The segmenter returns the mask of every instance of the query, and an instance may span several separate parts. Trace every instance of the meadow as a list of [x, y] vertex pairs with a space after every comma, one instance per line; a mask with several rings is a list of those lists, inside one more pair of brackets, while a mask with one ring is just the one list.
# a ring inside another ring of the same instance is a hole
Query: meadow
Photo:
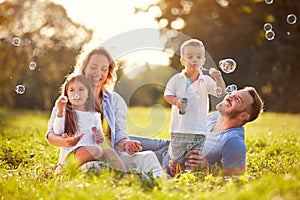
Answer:
[[[300, 118], [300, 114], [263, 113], [256, 121], [246, 125], [246, 141], [248, 149], [247, 158], [247, 175], [239, 177], [224, 177], [220, 176], [214, 177], [210, 175], [201, 173], [195, 175], [187, 173], [176, 179], [142, 180], [138, 174], [130, 174], [122, 175], [110, 169], [105, 169], [99, 173], [89, 173], [83, 174], [73, 169], [68, 170], [61, 174], [55, 176], [54, 171], [58, 158], [59, 148], [49, 145], [45, 139], [45, 133], [50, 112], [0, 109], [0, 192], [1, 200], [24, 199], [142, 199], [265, 199], [281, 200], [286, 199], [300, 199]], [[160, 107], [154, 107], [150, 109], [138, 107], [129, 109], [128, 126], [128, 133], [150, 137], [169, 138], [168, 130], [169, 120], [169, 109], [164, 110]]]

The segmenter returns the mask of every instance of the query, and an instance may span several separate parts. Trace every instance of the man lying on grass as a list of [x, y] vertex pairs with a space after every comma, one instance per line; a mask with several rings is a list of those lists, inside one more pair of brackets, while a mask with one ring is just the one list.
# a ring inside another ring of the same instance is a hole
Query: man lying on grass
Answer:
[[[207, 126], [206, 143], [205, 141], [203, 152], [196, 150], [191, 150], [189, 155], [187, 158], [189, 164], [196, 166], [200, 164], [202, 168], [209, 166], [210, 172], [215, 175], [219, 174], [219, 169], [221, 168], [225, 176], [238, 175], [243, 175], [246, 171], [246, 145], [244, 139], [244, 130], [243, 125], [256, 119], [263, 110], [263, 102], [253, 87], [246, 87], [245, 89], [239, 90], [227, 95], [217, 106], [216, 108], [218, 112], [214, 112], [208, 115]], [[157, 153], [157, 158], [162, 158], [165, 153], [169, 156], [166, 152], [160, 151], [170, 144], [167, 140], [156, 139], [136, 137], [131, 136], [131, 139], [140, 140], [143, 150], [151, 150]], [[171, 175], [174, 175], [176, 171], [176, 166], [169, 166], [165, 161], [163, 165], [170, 168]], [[163, 161], [170, 160], [163, 157]]]

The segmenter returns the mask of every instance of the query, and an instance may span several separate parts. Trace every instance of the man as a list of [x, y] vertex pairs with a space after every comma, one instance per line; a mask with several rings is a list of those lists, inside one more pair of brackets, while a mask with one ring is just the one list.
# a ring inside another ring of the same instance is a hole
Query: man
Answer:
[[[244, 130], [243, 125], [256, 119], [263, 110], [263, 102], [253, 87], [247, 87], [243, 89], [226, 96], [223, 101], [216, 106], [218, 113], [212, 113], [208, 118], [208, 130], [206, 142], [203, 151], [204, 157], [200, 152], [192, 152], [188, 159], [191, 165], [196, 165], [200, 163], [205, 166], [207, 163], [211, 166], [215, 164], [221, 168], [222, 168], [225, 176], [232, 175], [243, 175], [246, 171], [246, 145], [244, 139]], [[212, 166], [212, 172], [215, 174], [219, 172]], [[192, 154], [196, 153], [196, 155]]]
[[[206, 141], [204, 145], [203, 153], [197, 150], [191, 150], [190, 154], [187, 158], [189, 164], [195, 166], [201, 164], [203, 168], [208, 165], [215, 176], [220, 172], [217, 169], [221, 168], [225, 176], [236, 175], [243, 175], [246, 171], [246, 145], [244, 139], [244, 130], [243, 125], [256, 119], [263, 110], [263, 102], [253, 87], [247, 87], [241, 90], [236, 91], [228, 95], [218, 104], [216, 108], [218, 112], [213, 112], [208, 116], [207, 127], [208, 132], [206, 136]], [[161, 158], [163, 154], [160, 149], [166, 149], [166, 146], [169, 145], [169, 141], [162, 142], [161, 140], [135, 137], [132, 138], [140, 141], [144, 151], [145, 150], [149, 149], [157, 153], [158, 158]], [[174, 175], [176, 166], [169, 166], [172, 175]], [[165, 161], [162, 165], [168, 167]], [[165, 157], [163, 160], [167, 160]]]

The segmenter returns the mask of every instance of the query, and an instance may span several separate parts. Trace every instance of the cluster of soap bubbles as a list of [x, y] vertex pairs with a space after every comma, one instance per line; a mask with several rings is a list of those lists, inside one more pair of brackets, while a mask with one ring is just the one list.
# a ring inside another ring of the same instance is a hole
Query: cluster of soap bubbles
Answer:
[[[275, 37], [275, 33], [272, 29], [272, 24], [268, 23], [267, 22], [264, 26], [265, 34], [265, 38], [269, 41], [273, 40]], [[297, 16], [294, 14], [288, 14], [286, 20], [288, 24], [292, 25], [296, 23], [297, 21]], [[269, 5], [273, 3], [273, 0], [265, 0], [266, 4], [270, 4]], [[290, 35], [290, 32], [287, 32], [288, 35]]]
[[[231, 58], [227, 58], [220, 61], [219, 62], [219, 67], [223, 72], [228, 74], [234, 72], [236, 68], [237, 64], [235, 60]], [[237, 86], [233, 84], [228, 86], [227, 87], [225, 91], [228, 94], [232, 92], [237, 90]], [[202, 66], [201, 65], [200, 70], [204, 71], [208, 71], [209, 73], [210, 74], [214, 72], [215, 70], [215, 68], [211, 68], [208, 70]], [[215, 90], [218, 97], [219, 96], [222, 94], [222, 88], [218, 87], [217, 86]]]
[[271, 23], [265, 23], [264, 25], [265, 37], [268, 41], [269, 39], [269, 41], [274, 39], [275, 37], [275, 32], [273, 31], [273, 27]]
[[[24, 94], [25, 90], [25, 86], [23, 85], [18, 85], [15, 87], [15, 91], [16, 93], [22, 95], [20, 94]], [[12, 45], [16, 47], [19, 47], [21, 44], [22, 40], [20, 38], [16, 37], [15, 36], [12, 40]], [[28, 66], [30, 71], [34, 71], [35, 70], [37, 66], [36, 62], [32, 61], [28, 64], [30, 65]]]
[[232, 85], [228, 85], [225, 90], [226, 94], [229, 95], [233, 92], [236, 91], [237, 91], [237, 86], [234, 84], [230, 84]]

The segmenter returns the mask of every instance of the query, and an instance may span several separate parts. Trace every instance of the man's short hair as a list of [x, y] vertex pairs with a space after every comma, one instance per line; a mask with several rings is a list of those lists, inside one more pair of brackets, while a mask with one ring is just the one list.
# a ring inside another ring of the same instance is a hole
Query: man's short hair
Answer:
[[259, 114], [263, 112], [263, 108], [264, 104], [261, 98], [255, 89], [256, 88], [250, 87], [245, 87], [244, 90], [248, 91], [248, 92], [251, 96], [253, 99], [253, 103], [247, 109], [250, 115], [250, 119], [246, 122], [250, 122], [256, 119], [259, 115]]

